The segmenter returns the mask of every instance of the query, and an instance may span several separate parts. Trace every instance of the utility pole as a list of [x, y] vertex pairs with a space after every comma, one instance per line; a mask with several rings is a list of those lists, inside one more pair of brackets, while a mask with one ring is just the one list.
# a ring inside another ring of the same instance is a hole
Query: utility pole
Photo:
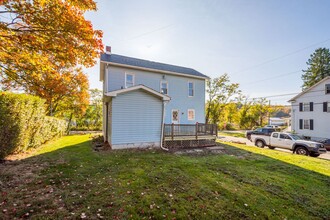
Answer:
[[268, 118], [268, 125], [270, 125], [270, 111], [271, 101], [269, 99], [269, 105]]

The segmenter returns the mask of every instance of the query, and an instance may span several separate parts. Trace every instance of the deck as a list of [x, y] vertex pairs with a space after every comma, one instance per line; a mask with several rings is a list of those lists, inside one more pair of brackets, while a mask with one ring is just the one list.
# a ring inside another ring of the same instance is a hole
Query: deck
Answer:
[[218, 131], [217, 130], [217, 126], [214, 124], [201, 124], [198, 123], [194, 124], [164, 124], [164, 129], [163, 142], [165, 147], [170, 148], [180, 148], [195, 147], [214, 146]]

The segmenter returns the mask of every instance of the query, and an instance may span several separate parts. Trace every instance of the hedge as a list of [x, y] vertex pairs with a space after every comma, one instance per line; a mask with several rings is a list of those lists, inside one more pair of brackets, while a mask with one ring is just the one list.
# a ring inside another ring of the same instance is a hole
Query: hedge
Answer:
[[5, 92], [0, 92], [0, 159], [10, 154], [15, 153], [22, 152], [39, 146], [47, 141], [64, 134], [66, 129], [66, 121], [52, 117], [46, 117], [44, 100], [35, 96], [23, 94], [17, 94]]

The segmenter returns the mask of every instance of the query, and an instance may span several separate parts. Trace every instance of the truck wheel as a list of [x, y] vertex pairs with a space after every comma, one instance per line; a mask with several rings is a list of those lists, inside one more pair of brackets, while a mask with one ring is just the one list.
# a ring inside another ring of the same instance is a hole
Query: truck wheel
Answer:
[[295, 151], [296, 153], [296, 154], [300, 155], [304, 155], [308, 156], [309, 155], [309, 151], [304, 147], [299, 147], [301, 146], [297, 147]]
[[275, 147], [269, 146], [268, 147], [268, 148], [273, 150], [274, 148], [275, 150]]
[[317, 153], [316, 153], [311, 153], [310, 156], [313, 157], [317, 157], [321, 155]]
[[260, 148], [264, 148], [265, 145], [263, 141], [259, 140], [256, 142], [256, 146]]

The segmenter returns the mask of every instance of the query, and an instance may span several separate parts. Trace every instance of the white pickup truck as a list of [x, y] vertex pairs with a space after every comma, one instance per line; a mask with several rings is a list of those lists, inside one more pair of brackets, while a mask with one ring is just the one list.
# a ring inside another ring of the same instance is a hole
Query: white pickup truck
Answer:
[[269, 136], [251, 134], [251, 141], [254, 142], [257, 147], [262, 147], [267, 146], [271, 149], [280, 148], [291, 150], [297, 154], [304, 155], [309, 155], [313, 157], [317, 157], [321, 154], [326, 153], [326, 150], [323, 144], [316, 142], [304, 140], [304, 139], [297, 135], [289, 133], [278, 132], [274, 132]]

